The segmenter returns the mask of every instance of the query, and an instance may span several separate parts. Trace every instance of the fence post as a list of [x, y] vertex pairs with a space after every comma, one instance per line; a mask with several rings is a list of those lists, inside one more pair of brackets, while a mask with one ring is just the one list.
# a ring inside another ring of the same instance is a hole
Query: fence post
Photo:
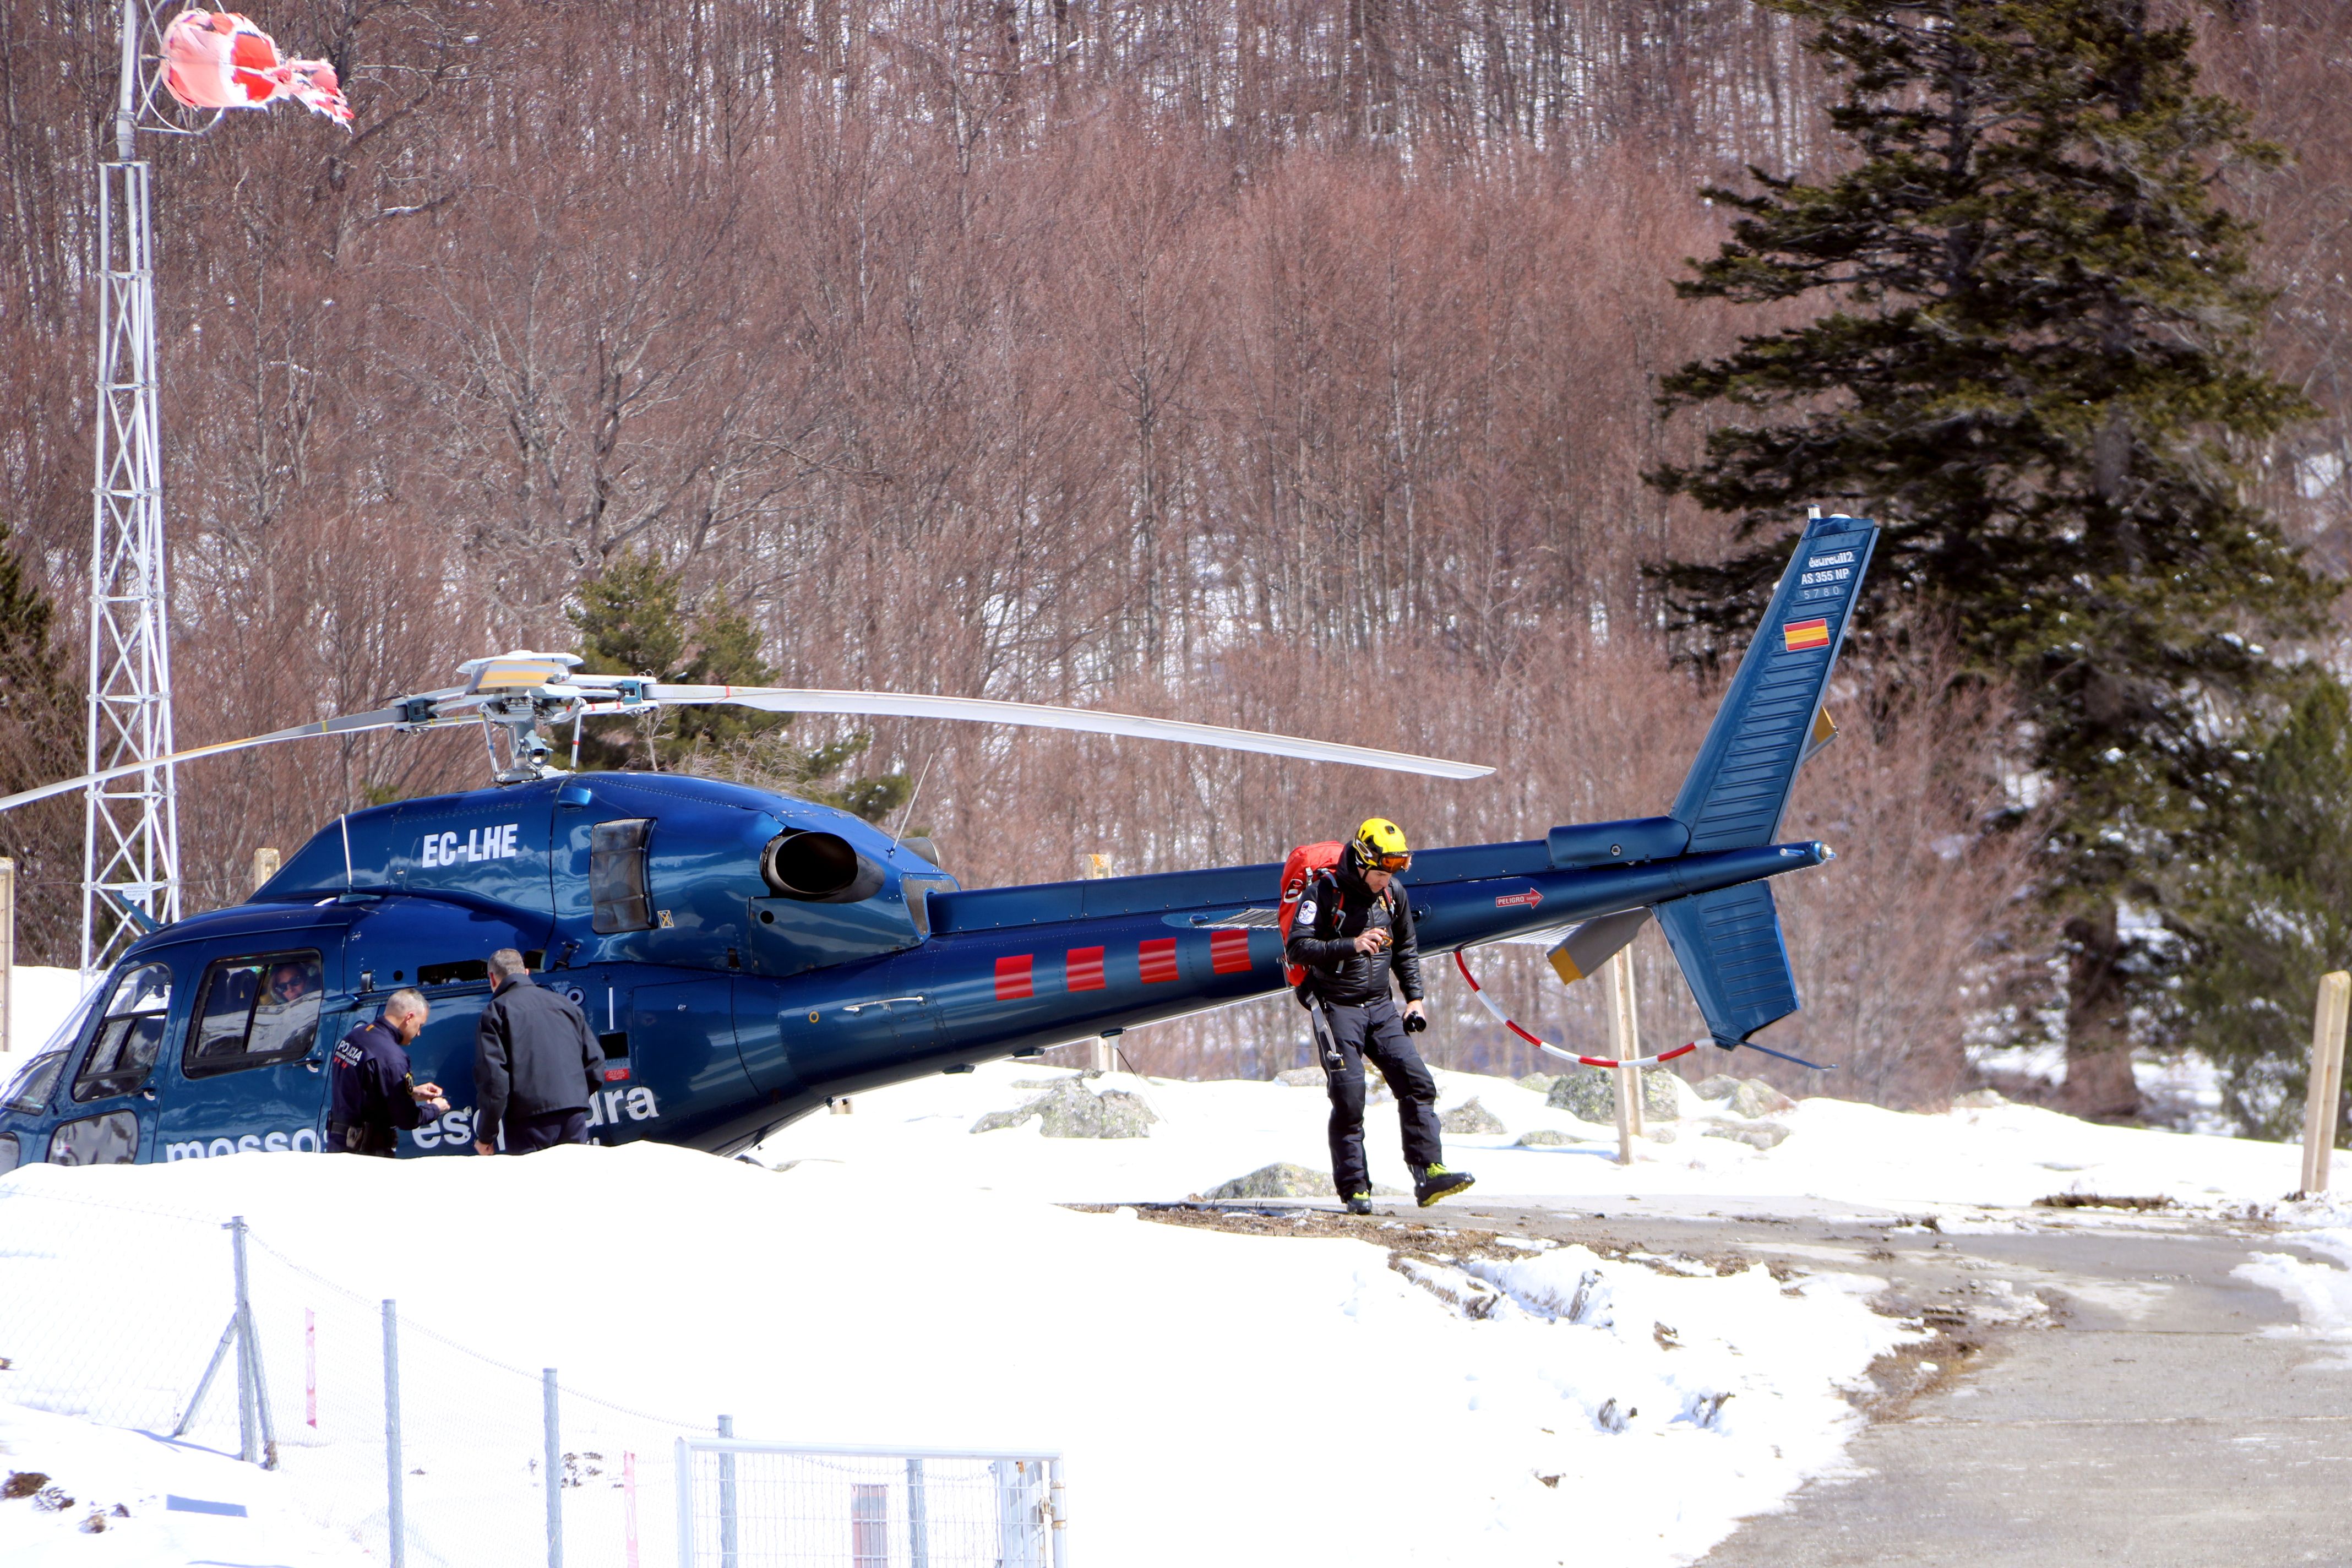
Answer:
[[235, 1289], [234, 1316], [236, 1329], [236, 1364], [237, 1384], [241, 1458], [249, 1463], [260, 1463], [266, 1456], [263, 1425], [265, 1419], [259, 1351], [254, 1333], [249, 1295], [245, 1220], [234, 1215], [227, 1227], [231, 1231]]
[[396, 1301], [385, 1299], [382, 1303], [383, 1321], [389, 1563], [392, 1568], [404, 1568], [404, 1460], [402, 1454], [402, 1433]]
[[0, 1053], [7, 1053], [12, 1047], [14, 1010], [13, 976], [16, 949], [16, 864], [12, 858], [0, 858]]
[[911, 1457], [907, 1461], [908, 1500], [909, 1568], [929, 1568], [928, 1508], [922, 1459]]
[[2348, 1005], [2352, 1005], [2352, 973], [2338, 971], [2323, 975], [2318, 990], [2306, 1094], [2303, 1150], [2301, 1193], [2314, 1196], [2328, 1188], [2331, 1151], [2336, 1135]]
[[1063, 1461], [1057, 1458], [1049, 1461], [1048, 1474], [1051, 1511], [1051, 1568], [1070, 1568], [1070, 1552], [1067, 1544], [1066, 1527], [1067, 1519]]
[[638, 1518], [635, 1457], [633, 1451], [625, 1450], [623, 1461], [623, 1481], [625, 1513], [625, 1542], [626, 1568], [639, 1568]]
[[694, 1568], [698, 1558], [693, 1500], [693, 1455], [687, 1439], [681, 1436], [675, 1440], [674, 1481], [677, 1541], [677, 1568]]
[[[1608, 973], [1608, 1001], [1614, 1053], [1621, 1061], [1640, 1056], [1637, 998], [1629, 945], [1612, 955]], [[1632, 1139], [1644, 1131], [1642, 1103], [1641, 1068], [1611, 1068], [1615, 1083], [1620, 1164], [1631, 1164], [1633, 1158]]]
[[[738, 1568], [738, 1525], [736, 1487], [736, 1457], [731, 1451], [722, 1451], [719, 1457], [719, 1543], [721, 1568]], [[718, 1433], [723, 1438], [734, 1437], [734, 1426], [731, 1415], [723, 1414], [718, 1417]]]
[[549, 1568], [562, 1568], [562, 1479], [558, 1375], [555, 1368], [543, 1369], [543, 1403], [546, 1478], [547, 1545]]

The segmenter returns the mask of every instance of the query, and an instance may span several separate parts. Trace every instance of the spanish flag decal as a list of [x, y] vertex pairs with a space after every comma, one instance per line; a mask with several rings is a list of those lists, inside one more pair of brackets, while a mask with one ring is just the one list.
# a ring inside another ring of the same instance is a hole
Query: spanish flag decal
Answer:
[[1785, 648], [1789, 651], [1799, 651], [1826, 647], [1830, 641], [1828, 624], [1824, 617], [1783, 625]]

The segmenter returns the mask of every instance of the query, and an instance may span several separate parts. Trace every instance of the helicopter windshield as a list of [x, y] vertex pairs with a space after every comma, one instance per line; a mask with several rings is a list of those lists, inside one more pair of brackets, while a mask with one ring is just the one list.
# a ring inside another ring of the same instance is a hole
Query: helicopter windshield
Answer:
[[45, 1107], [67, 1057], [62, 1050], [47, 1052], [35, 1058], [21, 1069], [0, 1098], [0, 1108], [36, 1113]]

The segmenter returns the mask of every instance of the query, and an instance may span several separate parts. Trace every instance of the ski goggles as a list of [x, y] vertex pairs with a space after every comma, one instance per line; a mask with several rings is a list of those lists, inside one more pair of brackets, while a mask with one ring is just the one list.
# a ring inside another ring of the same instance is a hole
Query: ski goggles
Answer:
[[1379, 852], [1367, 849], [1360, 846], [1358, 851], [1360, 858], [1366, 869], [1373, 869], [1397, 873], [1409, 868], [1412, 859], [1412, 852]]

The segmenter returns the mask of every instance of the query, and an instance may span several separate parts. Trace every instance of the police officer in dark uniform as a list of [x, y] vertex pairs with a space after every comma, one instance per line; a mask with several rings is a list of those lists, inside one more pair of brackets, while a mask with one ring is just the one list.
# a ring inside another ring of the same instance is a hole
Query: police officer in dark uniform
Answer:
[[[1364, 1060], [1378, 1066], [1397, 1100], [1405, 1160], [1413, 1175], [1416, 1198], [1423, 1207], [1470, 1187], [1474, 1177], [1444, 1166], [1434, 1079], [1406, 1036], [1427, 1027], [1419, 956], [1410, 903], [1390, 885], [1412, 858], [1402, 829], [1385, 818], [1364, 821], [1334, 868], [1316, 873], [1302, 894], [1286, 947], [1286, 960], [1307, 970], [1299, 993], [1310, 1011], [1332, 1107], [1328, 1130], [1335, 1184], [1349, 1213], [1370, 1214], [1371, 1187], [1363, 1148]], [[1392, 976], [1407, 1000], [1401, 1016], [1391, 990]]]
[[562, 1143], [585, 1143], [590, 1097], [601, 1090], [606, 1064], [601, 1046], [580, 1009], [566, 997], [532, 984], [526, 963], [515, 949], [501, 949], [488, 963], [495, 992], [478, 1022], [475, 1074], [478, 1106], [475, 1133], [477, 1153], [493, 1154], [502, 1131], [506, 1153], [524, 1153]]
[[398, 1131], [415, 1129], [449, 1110], [439, 1085], [415, 1085], [406, 1047], [419, 1034], [430, 1013], [425, 998], [414, 989], [401, 989], [388, 998], [379, 1017], [351, 1031], [337, 1046], [331, 1058], [331, 1102], [326, 1149], [390, 1158], [396, 1156]]

